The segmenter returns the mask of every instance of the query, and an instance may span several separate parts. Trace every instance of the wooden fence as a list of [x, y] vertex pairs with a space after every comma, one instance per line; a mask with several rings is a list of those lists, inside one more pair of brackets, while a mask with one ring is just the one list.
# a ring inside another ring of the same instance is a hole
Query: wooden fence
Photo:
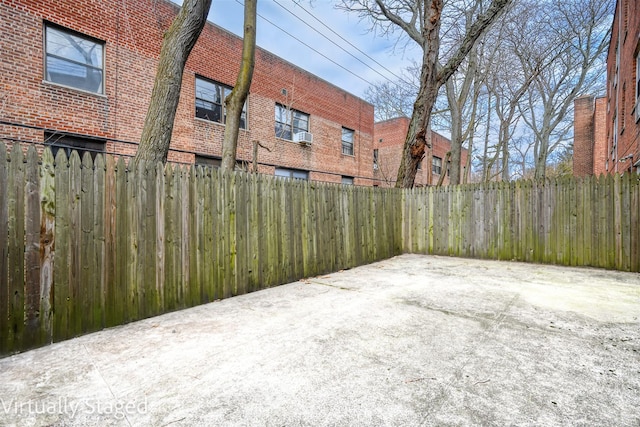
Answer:
[[22, 149], [12, 149], [8, 161], [6, 147], [0, 143], [0, 356], [155, 315], [390, 257], [402, 252], [400, 209], [401, 194], [390, 189], [375, 189], [302, 181], [290, 181], [263, 175], [239, 173], [224, 175], [211, 168], [159, 165], [148, 170], [143, 162], [130, 171], [121, 158], [97, 155], [94, 165], [89, 154], [81, 160], [75, 151], [68, 162], [62, 149], [54, 160], [48, 148], [40, 159], [32, 146], [24, 158]]
[[0, 143], [0, 356], [143, 318], [382, 259], [406, 252], [410, 252], [594, 266], [640, 272], [640, 188], [638, 175], [538, 183], [526, 182], [402, 190], [344, 186], [241, 173], [222, 174], [215, 169], [169, 165], [149, 167], [144, 162], [129, 170], [122, 159], [98, 155], [94, 163], [88, 154], [81, 160], [75, 152], [68, 161], [62, 149], [54, 160], [48, 148], [40, 157], [32, 145], [27, 151], [13, 148], [8, 156], [6, 147]]
[[548, 180], [544, 182], [527, 181], [503, 182], [434, 188], [419, 188], [403, 191], [403, 249], [408, 252], [557, 264], [569, 266], [589, 266], [628, 271], [640, 272], [640, 175], [627, 174], [579, 179], [568, 178]]

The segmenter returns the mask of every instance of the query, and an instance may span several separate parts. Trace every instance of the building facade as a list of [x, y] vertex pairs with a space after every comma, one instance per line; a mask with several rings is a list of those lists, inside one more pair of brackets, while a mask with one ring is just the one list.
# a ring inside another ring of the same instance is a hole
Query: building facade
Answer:
[[574, 176], [581, 177], [593, 175], [598, 175], [606, 173], [605, 167], [606, 161], [606, 98], [602, 97], [589, 96], [578, 97], [574, 102], [574, 138], [573, 161], [573, 172]]
[[609, 173], [635, 172], [640, 173], [640, 19], [640, 0], [617, 0], [607, 61], [607, 76], [606, 153], [605, 170]]
[[[0, 0], [0, 141], [23, 142], [62, 148], [130, 156], [135, 154], [149, 103], [163, 36], [180, 7], [166, 0], [78, 0], [72, 3], [55, 0]], [[252, 84], [244, 114], [244, 123], [239, 136], [237, 158], [241, 164], [253, 163], [256, 143], [258, 171], [262, 173], [340, 183], [373, 185], [373, 105], [258, 47]], [[242, 39], [208, 22], [186, 64], [172, 138], [169, 161], [213, 165], [219, 164], [224, 127], [224, 98], [235, 82], [241, 58]]]
[[[374, 123], [374, 185], [385, 187], [395, 186], [397, 174], [401, 159], [406, 136], [409, 128], [410, 121], [409, 117], [400, 117]], [[447, 164], [447, 154], [450, 150], [451, 144], [449, 140], [435, 131], [430, 131], [431, 150], [427, 149], [425, 156], [420, 165], [414, 181], [414, 186], [426, 186], [438, 184], [441, 180], [443, 185], [449, 185], [449, 176]], [[461, 174], [464, 173], [464, 168], [467, 162], [468, 150], [463, 149], [461, 155]]]
[[578, 98], [574, 104], [574, 176], [581, 176], [620, 173], [640, 173], [640, 0], [617, 0], [607, 60], [607, 92], [604, 98], [589, 96]]

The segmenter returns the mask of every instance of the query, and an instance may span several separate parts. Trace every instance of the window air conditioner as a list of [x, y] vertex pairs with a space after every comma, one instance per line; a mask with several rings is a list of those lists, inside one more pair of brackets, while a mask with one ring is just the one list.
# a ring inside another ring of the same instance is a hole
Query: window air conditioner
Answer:
[[299, 132], [294, 134], [293, 140], [294, 142], [298, 142], [302, 145], [307, 145], [311, 144], [313, 139], [313, 135], [311, 133], [302, 131], [304, 132]]

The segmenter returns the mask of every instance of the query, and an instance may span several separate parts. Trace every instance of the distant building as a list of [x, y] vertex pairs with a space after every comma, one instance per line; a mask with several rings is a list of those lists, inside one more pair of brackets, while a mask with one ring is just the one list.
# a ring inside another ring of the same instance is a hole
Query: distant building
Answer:
[[598, 175], [606, 173], [605, 165], [606, 163], [606, 98], [603, 97], [597, 98], [593, 96], [584, 96], [575, 100], [574, 105], [574, 137], [573, 160], [573, 175], [580, 177], [594, 175]]
[[[373, 159], [374, 171], [374, 185], [385, 187], [395, 186], [397, 174], [410, 121], [409, 117], [399, 117], [379, 122], [374, 124], [374, 155]], [[449, 170], [446, 160], [451, 147], [450, 140], [432, 130], [430, 137], [432, 146], [431, 150], [427, 149], [427, 153], [421, 163], [414, 182], [416, 186], [436, 185], [443, 174], [443, 185], [449, 185]], [[461, 156], [461, 173], [463, 173], [469, 151], [463, 148]]]
[[620, 0], [617, 1], [607, 59], [607, 91], [606, 98], [582, 97], [575, 100], [574, 127], [574, 176], [597, 175], [604, 173], [640, 173], [640, 0]]
[[[0, 0], [0, 141], [30, 143], [59, 149], [132, 155], [136, 152], [151, 94], [163, 35], [180, 7], [166, 0]], [[258, 148], [258, 172], [296, 178], [365, 185], [373, 185], [373, 105], [262, 49], [257, 49], [253, 81], [244, 114], [244, 124], [239, 136], [237, 158], [243, 165], [253, 161], [253, 142], [258, 141], [268, 149]], [[235, 82], [241, 58], [242, 39], [208, 22], [186, 64], [168, 160], [188, 164], [219, 165], [225, 118], [224, 99]]]

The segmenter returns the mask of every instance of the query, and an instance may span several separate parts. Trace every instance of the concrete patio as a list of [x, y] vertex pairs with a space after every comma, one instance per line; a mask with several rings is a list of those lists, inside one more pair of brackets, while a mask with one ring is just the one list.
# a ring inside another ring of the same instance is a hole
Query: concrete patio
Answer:
[[640, 275], [632, 273], [419, 255], [404, 255], [366, 266], [342, 271], [133, 323], [10, 357], [0, 359], [0, 426], [309, 426], [640, 426]]

